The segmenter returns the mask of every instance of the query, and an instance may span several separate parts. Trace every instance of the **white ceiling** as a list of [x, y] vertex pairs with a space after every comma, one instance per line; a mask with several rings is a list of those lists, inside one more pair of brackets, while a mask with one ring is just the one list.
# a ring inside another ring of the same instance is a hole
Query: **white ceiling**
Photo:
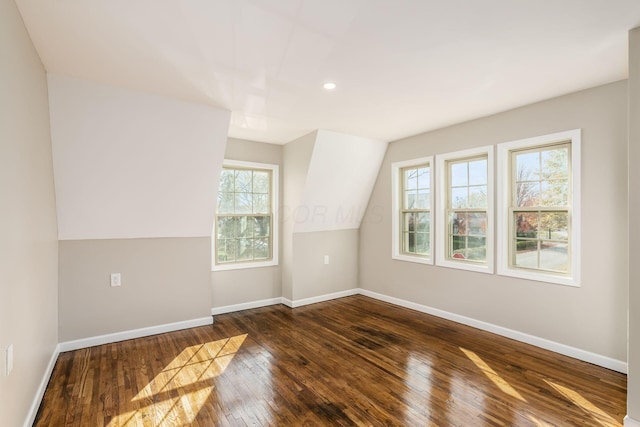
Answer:
[[[26, 25], [48, 72], [219, 106], [233, 111], [229, 133], [233, 137], [283, 144], [318, 128], [389, 141], [627, 77], [627, 31], [640, 25], [640, 0], [179, 0], [16, 0]], [[333, 80], [338, 86], [333, 92], [323, 91], [322, 83]]]

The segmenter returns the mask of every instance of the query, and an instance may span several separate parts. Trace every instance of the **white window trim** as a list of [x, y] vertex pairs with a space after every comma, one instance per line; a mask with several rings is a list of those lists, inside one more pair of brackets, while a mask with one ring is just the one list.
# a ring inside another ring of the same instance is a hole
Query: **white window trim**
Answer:
[[[497, 203], [498, 207], [497, 216], [497, 256], [498, 260], [497, 273], [500, 275], [532, 280], [576, 287], [580, 285], [580, 256], [581, 248], [580, 235], [581, 223], [580, 219], [581, 195], [580, 187], [581, 129], [577, 129], [568, 131], [497, 144]], [[527, 270], [510, 268], [509, 263], [509, 235], [510, 221], [509, 217], [510, 189], [510, 151], [535, 147], [569, 141], [571, 145], [571, 213], [571, 231], [570, 235], [571, 265], [571, 272], [567, 275], [563, 275], [546, 272], [538, 272]]]
[[278, 256], [279, 252], [278, 239], [279, 234], [278, 227], [279, 221], [278, 217], [279, 205], [279, 166], [274, 164], [269, 164], [225, 159], [223, 163], [223, 167], [236, 168], [261, 169], [270, 170], [272, 178], [271, 180], [272, 224], [272, 256], [271, 260], [251, 262], [253, 261], [222, 264], [216, 264], [216, 255], [217, 257], [216, 242], [217, 238], [216, 233], [216, 226], [217, 204], [215, 209], [212, 232], [212, 271], [223, 271], [274, 266], [278, 265]]
[[[436, 221], [438, 225], [436, 235], [436, 265], [441, 266], [490, 274], [494, 273], [494, 176], [493, 161], [494, 157], [493, 146], [484, 146], [440, 155], [436, 155], [436, 170], [438, 186], [437, 190]], [[486, 264], [477, 264], [461, 261], [448, 260], [446, 256], [447, 220], [446, 216], [447, 206], [447, 171], [446, 162], [452, 160], [462, 160], [466, 158], [476, 157], [487, 155], [487, 229], [486, 233], [487, 253]]]
[[[392, 163], [392, 248], [392, 259], [424, 264], [433, 265], [434, 261], [434, 169], [433, 156], [419, 158]], [[428, 257], [416, 255], [415, 256], [403, 254], [400, 249], [400, 223], [401, 197], [399, 193], [401, 184], [400, 179], [400, 172], [402, 168], [419, 166], [424, 164], [428, 164], [430, 169], [430, 231], [429, 235], [431, 255]]]

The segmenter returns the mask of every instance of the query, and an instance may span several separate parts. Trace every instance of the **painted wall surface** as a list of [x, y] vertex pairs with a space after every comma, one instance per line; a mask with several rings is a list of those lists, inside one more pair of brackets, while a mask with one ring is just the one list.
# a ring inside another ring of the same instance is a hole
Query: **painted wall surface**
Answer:
[[366, 138], [323, 130], [318, 130], [312, 156], [294, 228], [294, 232], [307, 232], [352, 229], [358, 229], [362, 219], [387, 147], [387, 143]]
[[[268, 267], [220, 271], [212, 272], [212, 307], [219, 307], [282, 297], [282, 270], [280, 265]], [[280, 165], [280, 173], [282, 173], [283, 146], [229, 138], [227, 142], [225, 153], [225, 159], [265, 163]], [[283, 180], [280, 178], [280, 196], [283, 192]], [[280, 255], [278, 259], [282, 259], [282, 245], [280, 245]], [[282, 227], [279, 227], [280, 233], [279, 239], [282, 239]], [[282, 197], [279, 198], [282, 204]]]
[[297, 221], [302, 221], [306, 216], [306, 212], [298, 209], [301, 203], [314, 146], [317, 132], [313, 132], [286, 144], [283, 148], [283, 167], [281, 171], [283, 180], [283, 204], [280, 214], [282, 237], [281, 243], [282, 253], [281, 263], [282, 273], [282, 296], [287, 299], [293, 300], [294, 242], [293, 238], [294, 230]]
[[[294, 282], [292, 302], [304, 299], [358, 288], [358, 256], [359, 230], [355, 229], [300, 233], [294, 233], [293, 244], [295, 253], [293, 271]], [[324, 263], [324, 256], [329, 256], [329, 264]]]
[[59, 229], [59, 238], [63, 240], [150, 237], [195, 237], [210, 236], [215, 205], [216, 183], [220, 173], [230, 118], [230, 112], [211, 107], [49, 74], [51, 122]]
[[[640, 245], [636, 244], [640, 241], [640, 188], [640, 167], [629, 167], [629, 255], [630, 260], [629, 269], [629, 286], [628, 311], [629, 315], [628, 348], [627, 416], [636, 421], [636, 425], [640, 425], [640, 261]], [[630, 165], [637, 165], [636, 161], [640, 161], [640, 109], [640, 27], [629, 32], [629, 70], [628, 93], [629, 134], [628, 143], [628, 160]]]
[[[17, 426], [24, 424], [58, 342], [57, 272], [58, 266], [57, 231], [46, 74], [13, 1], [0, 0], [0, 110], [0, 235], [0, 269], [2, 276], [0, 283], [0, 425]], [[9, 377], [5, 376], [5, 350], [11, 343], [14, 349], [14, 368]]]
[[[362, 288], [522, 332], [621, 361], [626, 361], [628, 269], [627, 238], [626, 228], [627, 220], [627, 82], [623, 81], [576, 93], [391, 143], [379, 174], [360, 233], [360, 284]], [[406, 262], [391, 259], [391, 162], [450, 152], [569, 130], [582, 128], [582, 276], [581, 287], [572, 287]]]
[[[60, 288], [59, 293], [60, 321], [60, 342], [93, 337], [101, 335], [189, 320], [205, 318], [211, 316], [210, 238], [195, 238], [113, 239], [60, 241]], [[121, 287], [110, 287], [110, 273], [121, 273]]]

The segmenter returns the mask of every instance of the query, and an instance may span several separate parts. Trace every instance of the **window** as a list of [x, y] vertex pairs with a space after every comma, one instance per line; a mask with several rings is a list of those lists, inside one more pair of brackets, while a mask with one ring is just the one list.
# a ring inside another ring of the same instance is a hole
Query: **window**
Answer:
[[488, 273], [493, 273], [493, 147], [481, 147], [481, 148], [462, 151], [437, 156], [437, 168], [439, 188], [439, 221], [437, 241], [437, 264], [444, 266]]
[[278, 165], [273, 165], [234, 161], [225, 161], [220, 177], [214, 233], [214, 257], [213, 270], [220, 270], [277, 265], [277, 220], [276, 216], [278, 179]]
[[569, 285], [579, 285], [579, 238], [580, 130], [561, 133], [502, 144], [498, 146], [499, 161], [503, 167], [498, 177], [501, 190], [500, 245], [501, 260], [499, 274]]
[[404, 162], [397, 162], [392, 165], [393, 221], [393, 249], [392, 258], [401, 260], [433, 264], [432, 251], [433, 242], [432, 223], [433, 199], [432, 197], [433, 177], [431, 172], [432, 158], [428, 157]]

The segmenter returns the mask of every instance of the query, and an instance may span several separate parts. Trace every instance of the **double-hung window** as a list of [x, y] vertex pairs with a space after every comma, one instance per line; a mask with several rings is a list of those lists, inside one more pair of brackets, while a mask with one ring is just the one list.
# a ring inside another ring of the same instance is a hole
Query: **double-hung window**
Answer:
[[277, 200], [278, 165], [233, 161], [224, 161], [219, 184], [214, 235], [214, 270], [220, 270], [277, 265], [277, 220], [276, 216]]
[[437, 166], [439, 187], [438, 202], [439, 221], [437, 241], [437, 264], [444, 266], [488, 273], [493, 273], [493, 147], [481, 147], [437, 156]]
[[502, 144], [498, 146], [498, 158], [503, 166], [499, 172], [499, 182], [502, 196], [499, 202], [501, 209], [500, 223], [502, 232], [499, 249], [502, 261], [499, 266], [499, 274], [569, 285], [579, 285], [579, 231], [580, 217], [579, 200], [580, 130], [561, 133]]
[[433, 260], [432, 251], [433, 243], [432, 220], [433, 203], [432, 192], [433, 185], [432, 166], [432, 157], [392, 163], [393, 223], [393, 247], [392, 258], [401, 260], [432, 264]]

